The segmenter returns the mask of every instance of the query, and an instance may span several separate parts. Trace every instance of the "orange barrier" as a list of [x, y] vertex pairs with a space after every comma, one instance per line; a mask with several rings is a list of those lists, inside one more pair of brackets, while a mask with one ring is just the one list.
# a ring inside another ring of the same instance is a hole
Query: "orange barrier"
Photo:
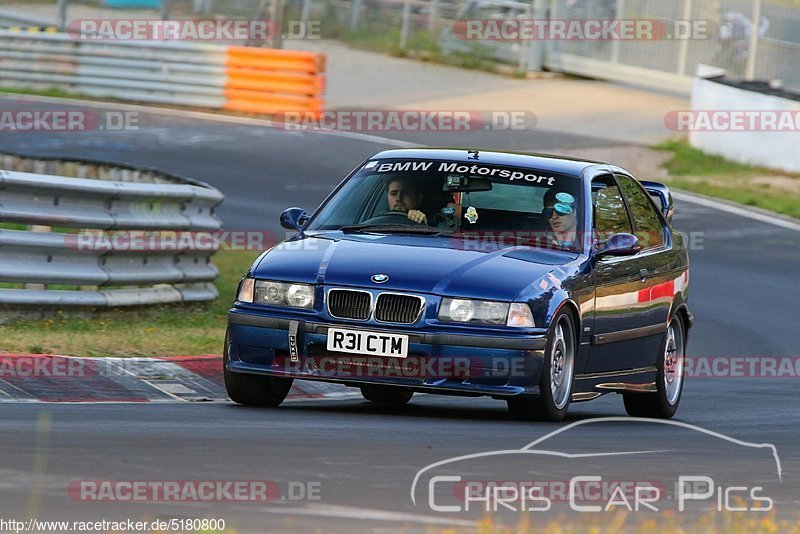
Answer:
[[233, 46], [227, 48], [226, 58], [225, 109], [255, 113], [275, 113], [287, 111], [311, 112], [316, 115], [322, 112], [323, 106], [325, 55], [312, 52]]

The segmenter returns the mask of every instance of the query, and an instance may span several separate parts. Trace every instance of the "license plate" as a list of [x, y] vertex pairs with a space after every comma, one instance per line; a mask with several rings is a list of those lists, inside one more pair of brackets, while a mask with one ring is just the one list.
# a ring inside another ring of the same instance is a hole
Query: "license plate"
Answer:
[[404, 335], [380, 333], [356, 330], [349, 330], [334, 328], [328, 328], [327, 349], [329, 351], [391, 357], [406, 358], [408, 354], [408, 336]]

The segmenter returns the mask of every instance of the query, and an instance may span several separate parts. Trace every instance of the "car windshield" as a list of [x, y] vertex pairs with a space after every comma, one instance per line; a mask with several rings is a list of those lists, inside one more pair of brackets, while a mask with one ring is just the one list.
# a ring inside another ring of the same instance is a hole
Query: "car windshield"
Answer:
[[347, 181], [316, 215], [307, 227], [308, 231], [341, 230], [347, 232], [389, 232], [424, 234], [501, 236], [505, 244], [531, 244], [574, 250], [579, 249], [576, 237], [583, 229], [583, 204], [579, 178], [543, 170], [477, 163], [400, 159], [368, 161]]

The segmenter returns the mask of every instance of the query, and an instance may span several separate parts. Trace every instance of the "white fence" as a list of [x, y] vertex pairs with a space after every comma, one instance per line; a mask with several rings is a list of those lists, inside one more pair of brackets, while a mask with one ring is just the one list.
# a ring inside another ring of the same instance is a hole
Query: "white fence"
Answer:
[[[209, 17], [267, 18], [288, 21], [319, 21], [322, 38], [356, 39], [363, 45], [370, 46], [368, 37], [392, 41], [396, 50], [446, 51], [491, 59], [529, 70], [547, 69], [689, 93], [696, 66], [703, 63], [726, 69], [732, 79], [781, 80], [786, 88], [800, 90], [800, 6], [780, 0], [276, 0], [169, 0], [169, 15], [174, 18]], [[453, 34], [453, 26], [464, 20], [506, 20], [510, 19], [563, 20], [645, 20], [659, 23], [669, 30], [677, 24], [702, 22], [709, 32], [686, 39], [667, 38], [652, 40], [564, 40], [504, 41], [464, 40]], [[47, 12], [53, 22], [56, 0], [48, 9], [29, 9], [31, 16]], [[69, 0], [69, 13], [84, 13], [83, 4]], [[167, 11], [150, 10], [146, 16], [159, 17]], [[104, 16], [114, 16], [114, 10], [104, 10]], [[131, 16], [129, 11], [120, 11], [119, 17]]]

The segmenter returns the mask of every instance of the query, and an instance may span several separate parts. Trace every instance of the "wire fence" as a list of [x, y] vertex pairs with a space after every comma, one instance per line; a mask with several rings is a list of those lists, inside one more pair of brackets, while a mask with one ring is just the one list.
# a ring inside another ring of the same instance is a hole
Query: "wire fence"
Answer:
[[[272, 41], [246, 44], [290, 48], [289, 39], [338, 39], [369, 48], [397, 53], [461, 58], [461, 65], [477, 67], [487, 62], [506, 64], [522, 71], [548, 69], [626, 81], [652, 81], [651, 85], [683, 88], [689, 83], [700, 63], [726, 69], [731, 79], [779, 80], [786, 89], [800, 91], [800, 2], [794, 0], [354, 0], [44, 0], [31, 2], [0, 0], [0, 23], [8, 25], [9, 15], [64, 25], [80, 17], [196, 19], [200, 18], [274, 20], [281, 30]], [[513, 21], [518, 28], [531, 21], [565, 22], [626, 21], [650, 21], [669, 31], [679, 27], [703, 25], [705, 33], [676, 39], [672, 34], [656, 39], [597, 39], [532, 37], [471, 38], [462, 31], [467, 23], [495, 24]]]

